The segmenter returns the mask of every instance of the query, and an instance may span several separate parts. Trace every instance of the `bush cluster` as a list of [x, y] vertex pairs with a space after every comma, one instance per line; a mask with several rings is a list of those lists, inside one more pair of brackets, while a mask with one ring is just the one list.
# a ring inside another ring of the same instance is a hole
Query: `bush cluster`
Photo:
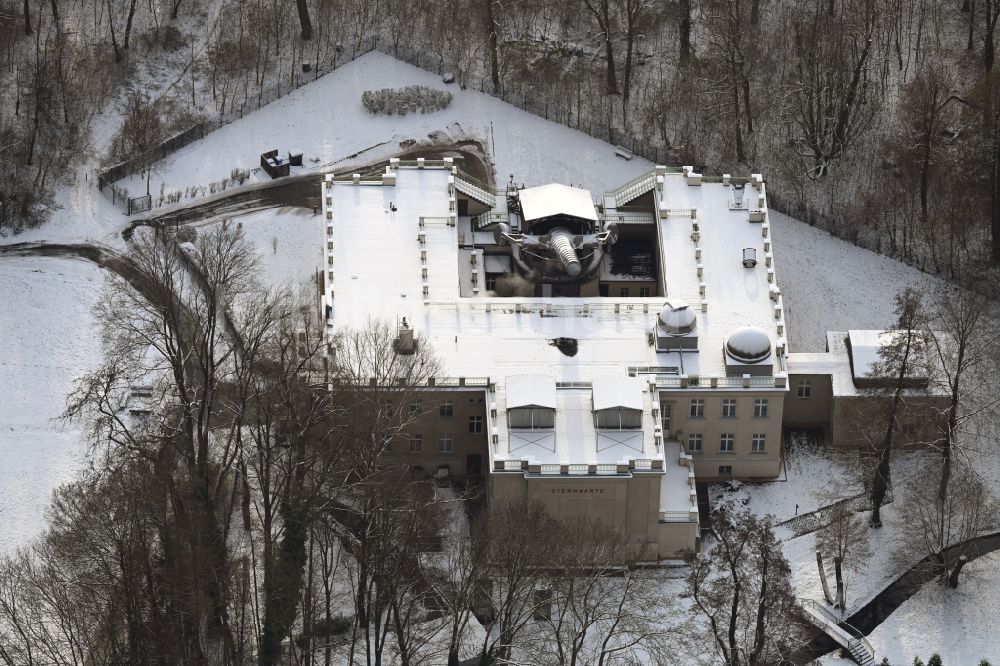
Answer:
[[362, 102], [369, 113], [391, 115], [395, 114], [404, 115], [410, 112], [428, 113], [440, 110], [449, 106], [453, 97], [451, 93], [417, 85], [412, 85], [401, 88], [386, 88], [375, 90], [366, 90], [362, 95]]

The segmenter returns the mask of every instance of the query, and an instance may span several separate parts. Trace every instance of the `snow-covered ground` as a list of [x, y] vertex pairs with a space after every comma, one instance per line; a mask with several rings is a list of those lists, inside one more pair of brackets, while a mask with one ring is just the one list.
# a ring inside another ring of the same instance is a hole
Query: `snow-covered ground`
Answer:
[[975, 666], [982, 658], [996, 664], [1000, 658], [1000, 645], [997, 640], [996, 620], [1000, 612], [1000, 552], [994, 552], [971, 562], [963, 571], [963, 581], [957, 589], [931, 584], [927, 585], [904, 603], [867, 637], [875, 649], [878, 660], [887, 657], [891, 664], [903, 666], [911, 664], [917, 655], [925, 662], [936, 651], [946, 666]]
[[68, 479], [84, 462], [84, 442], [79, 427], [58, 421], [75, 379], [95, 366], [100, 360], [100, 346], [91, 309], [99, 296], [103, 283], [102, 271], [89, 263], [70, 259], [40, 258], [16, 258], [0, 260], [0, 282], [3, 286], [3, 296], [0, 300], [0, 384], [3, 388], [3, 398], [0, 402], [0, 533], [0, 554], [26, 542], [43, 528], [42, 516], [55, 485]]
[[[426, 141], [433, 132], [455, 140], [470, 139], [479, 141], [493, 155], [498, 182], [505, 183], [512, 173], [517, 183], [536, 184], [551, 182], [580, 185], [596, 194], [650, 170], [653, 164], [637, 157], [629, 161], [616, 157], [612, 146], [559, 124], [550, 122], [482, 93], [443, 84], [438, 76], [378, 52], [369, 53], [169, 156], [153, 176], [150, 190], [157, 195], [162, 185], [168, 191], [179, 191], [228, 178], [233, 168], [259, 169], [260, 153], [276, 148], [282, 153], [297, 148], [304, 152], [304, 165], [316, 169], [346, 171], [350, 165], [378, 160], [400, 150], [399, 142], [407, 140]], [[385, 116], [369, 114], [360, 101], [364, 90], [420, 84], [451, 92], [455, 96], [449, 108], [434, 113]], [[126, 187], [139, 191], [139, 177]]]
[[286, 207], [257, 211], [231, 219], [241, 225], [245, 235], [256, 247], [260, 254], [262, 269], [261, 279], [267, 286], [287, 285], [295, 289], [312, 287], [315, 295], [315, 272], [322, 267], [323, 255], [323, 243], [325, 228], [320, 215], [313, 215], [311, 211], [303, 208]]
[[907, 287], [919, 288], [931, 294], [944, 288], [945, 282], [900, 262], [858, 247], [771, 209], [768, 214], [774, 237], [774, 251], [777, 279], [784, 296], [789, 332], [789, 349], [795, 352], [824, 351], [826, 331], [833, 330], [884, 328], [894, 322], [895, 295]]
[[[909, 526], [900, 511], [905, 503], [906, 491], [902, 477], [909, 471], [919, 469], [927, 461], [918, 459], [902, 459], [893, 464], [895, 502], [882, 507], [883, 527], [879, 530], [868, 530], [871, 556], [859, 563], [859, 569], [845, 572], [845, 579], [848, 615], [855, 612], [920, 559], [924, 553], [915, 553], [905, 546], [913, 542], [908, 535]], [[824, 600], [815, 557], [816, 543], [816, 532], [784, 541], [784, 552], [791, 566], [792, 580], [798, 596], [804, 599]]]
[[854, 456], [846, 452], [830, 450], [817, 442], [803, 440], [795, 442], [786, 448], [785, 459], [785, 470], [778, 481], [747, 483], [736, 481], [711, 485], [712, 506], [727, 505], [739, 509], [746, 508], [759, 515], [772, 515], [776, 522], [781, 522], [802, 514], [814, 511], [839, 499], [860, 493], [863, 489], [859, 477], [854, 468]]

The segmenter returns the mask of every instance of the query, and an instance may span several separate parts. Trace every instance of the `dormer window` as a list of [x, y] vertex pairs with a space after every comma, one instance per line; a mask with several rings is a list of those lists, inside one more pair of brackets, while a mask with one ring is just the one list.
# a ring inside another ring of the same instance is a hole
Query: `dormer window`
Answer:
[[506, 378], [505, 384], [507, 407], [507, 417], [508, 427], [512, 429], [529, 429], [534, 430], [555, 428], [556, 389], [554, 377], [544, 375], [514, 375]]
[[508, 426], [513, 429], [550, 429], [554, 427], [555, 410], [550, 408], [532, 406], [508, 409]]
[[592, 385], [595, 425], [596, 429], [617, 430], [642, 428], [643, 399], [641, 382], [637, 377], [621, 376], [595, 378]]

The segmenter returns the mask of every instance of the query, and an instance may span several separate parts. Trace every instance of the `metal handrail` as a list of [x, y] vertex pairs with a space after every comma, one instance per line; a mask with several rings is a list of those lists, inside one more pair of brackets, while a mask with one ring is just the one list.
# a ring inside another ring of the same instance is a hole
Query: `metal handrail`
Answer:
[[834, 626], [844, 631], [850, 638], [847, 647], [849, 651], [855, 646], [859, 646], [865, 649], [873, 659], [875, 655], [873, 647], [861, 631], [843, 619], [839, 617], [823, 605], [813, 599], [806, 599], [801, 601], [802, 605], [815, 609], [823, 616], [827, 618], [826, 622], [832, 622]]

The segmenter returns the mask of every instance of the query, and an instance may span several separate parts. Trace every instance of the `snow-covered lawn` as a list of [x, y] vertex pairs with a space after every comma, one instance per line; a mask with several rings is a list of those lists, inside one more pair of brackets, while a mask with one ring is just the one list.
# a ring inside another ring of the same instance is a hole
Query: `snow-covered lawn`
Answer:
[[324, 234], [325, 229], [321, 215], [313, 215], [311, 211], [303, 208], [285, 207], [276, 209], [263, 210], [232, 218], [236, 223], [240, 224], [248, 240], [254, 243], [261, 257], [262, 271], [261, 278], [265, 285], [275, 285], [286, 284], [295, 289], [312, 287], [315, 295], [315, 272], [322, 267]]
[[[371, 52], [167, 157], [153, 176], [151, 186], [155, 198], [163, 184], [167, 191], [179, 191], [228, 178], [234, 168], [259, 169], [260, 153], [275, 148], [282, 152], [297, 148], [304, 152], [304, 165], [316, 169], [346, 170], [350, 165], [378, 160], [400, 150], [401, 140], [427, 141], [431, 133], [440, 133], [455, 140], [470, 139], [480, 141], [495, 161], [497, 180], [503, 185], [512, 173], [517, 183], [540, 184], [551, 182], [580, 185], [597, 194], [652, 169], [652, 163], [637, 157], [627, 161], [616, 157], [613, 146], [516, 108], [491, 96], [441, 83], [440, 77], [378, 52]], [[449, 91], [455, 96], [449, 108], [432, 113], [385, 116], [367, 113], [360, 99], [365, 90], [416, 84]], [[132, 191], [141, 187], [137, 176], [134, 183], [122, 182]]]
[[0, 554], [26, 542], [43, 528], [43, 513], [54, 487], [71, 476], [83, 462], [84, 446], [79, 428], [56, 420], [63, 411], [67, 394], [72, 390], [74, 380], [100, 362], [100, 346], [91, 309], [102, 289], [103, 277], [101, 270], [83, 261], [49, 258], [17, 258], [0, 260], [0, 284], [4, 285], [0, 304], [0, 385], [5, 389], [0, 405], [0, 536]]
[[963, 580], [959, 587], [953, 590], [945, 586], [929, 584], [904, 603], [868, 636], [876, 652], [877, 660], [887, 656], [892, 666], [909, 666], [917, 655], [925, 662], [932, 653], [939, 653], [945, 666], [976, 666], [984, 658], [996, 664], [1000, 658], [1000, 644], [997, 639], [996, 622], [1000, 612], [1000, 552], [994, 552], [971, 562], [963, 571]]
[[863, 489], [856, 471], [856, 453], [829, 450], [820, 443], [799, 438], [785, 449], [785, 471], [778, 481], [746, 483], [736, 481], [711, 485], [712, 506], [727, 505], [738, 509], [747, 508], [757, 514], [774, 516], [776, 522], [781, 522], [802, 514], [809, 513], [834, 501], [860, 493]]
[[884, 328], [894, 322], [895, 295], [907, 287], [915, 287], [931, 293], [943, 289], [945, 282], [898, 261], [858, 247], [771, 209], [768, 215], [773, 231], [775, 264], [778, 283], [784, 296], [789, 333], [789, 349], [795, 352], [824, 351], [826, 331], [836, 330]]
[[[868, 531], [871, 555], [859, 564], [858, 570], [847, 570], [845, 574], [848, 614], [858, 610], [895, 579], [907, 570], [925, 554], [915, 547], [915, 542], [910, 533], [911, 527], [903, 514], [910, 488], [924, 475], [923, 469], [932, 462], [933, 454], [926, 452], [902, 452], [896, 455], [892, 465], [893, 471], [894, 501], [882, 508], [883, 528]], [[791, 567], [792, 578], [798, 597], [823, 601], [823, 595], [815, 558], [816, 532], [793, 538], [788, 538], [782, 546]], [[822, 476], [831, 467], [821, 458], [815, 458], [812, 473]], [[839, 497], [861, 492], [860, 487], [850, 487], [850, 477], [842, 480], [851, 491]], [[753, 497], [750, 506], [761, 506], [761, 501]], [[779, 531], [779, 536], [790, 536]]]

